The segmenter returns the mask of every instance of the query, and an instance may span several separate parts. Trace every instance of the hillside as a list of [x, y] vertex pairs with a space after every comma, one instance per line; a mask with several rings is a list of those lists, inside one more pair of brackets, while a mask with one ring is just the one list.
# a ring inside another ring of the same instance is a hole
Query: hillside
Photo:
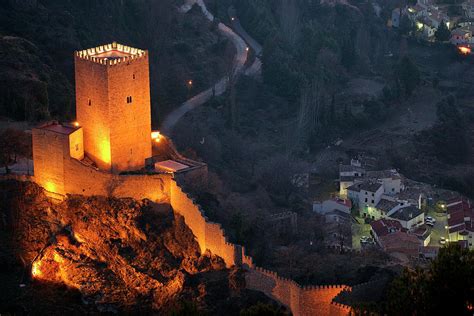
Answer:
[[245, 290], [245, 281], [241, 271], [237, 269], [227, 270], [222, 259], [209, 253], [201, 254], [193, 235], [180, 216], [175, 216], [168, 205], [154, 205], [146, 200], [142, 201], [97, 197], [70, 196], [61, 204], [54, 204], [43, 194], [43, 190], [35, 184], [27, 182], [3, 181], [0, 185], [0, 213], [3, 220], [0, 226], [0, 277], [1, 285], [0, 312], [29, 313], [40, 311], [44, 314], [54, 314], [71, 311], [82, 313], [113, 312], [126, 313], [159, 313], [199, 311], [215, 315], [238, 315], [240, 310], [260, 302], [270, 302], [262, 294]]
[[[197, 9], [186, 15], [180, 14], [177, 9], [180, 1], [170, 0], [157, 1], [151, 0], [101, 1], [80, 1], [39, 0], [23, 1], [10, 0], [0, 3], [0, 71], [1, 75], [0, 94], [0, 115], [19, 120], [41, 120], [50, 118], [67, 119], [74, 119], [74, 78], [73, 51], [114, 41], [150, 50], [150, 64], [153, 123], [157, 127], [162, 116], [189, 96], [205, 88], [213, 81], [227, 71], [226, 67], [233, 56], [233, 46], [224, 38], [214, 31], [213, 27]], [[192, 78], [194, 86], [189, 90], [186, 84]]]

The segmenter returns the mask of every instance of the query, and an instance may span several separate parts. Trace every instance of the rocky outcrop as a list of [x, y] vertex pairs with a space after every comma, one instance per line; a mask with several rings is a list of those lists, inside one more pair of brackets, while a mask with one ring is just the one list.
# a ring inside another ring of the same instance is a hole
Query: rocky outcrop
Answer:
[[[182, 301], [190, 301], [199, 309], [219, 314], [230, 305], [237, 311], [249, 304], [264, 298], [260, 295], [250, 295], [240, 270], [227, 270], [222, 259], [210, 253], [202, 254], [193, 234], [185, 224], [183, 218], [173, 213], [169, 205], [158, 205], [146, 200], [140, 201], [99, 197], [68, 196], [66, 200], [56, 205], [43, 194], [43, 190], [32, 182], [0, 181], [0, 213], [3, 219], [1, 223], [0, 266], [11, 266], [0, 272], [0, 277], [19, 262], [31, 273], [33, 283], [24, 286], [31, 291], [34, 287], [60, 285], [80, 294], [81, 301], [77, 302], [81, 307], [85, 303], [96, 311], [141, 312], [166, 312], [176, 309]], [[7, 282], [5, 288], [19, 286]], [[33, 307], [24, 302], [26, 311]], [[12, 257], [4, 256], [9, 251]], [[3, 306], [0, 299], [0, 313]]]

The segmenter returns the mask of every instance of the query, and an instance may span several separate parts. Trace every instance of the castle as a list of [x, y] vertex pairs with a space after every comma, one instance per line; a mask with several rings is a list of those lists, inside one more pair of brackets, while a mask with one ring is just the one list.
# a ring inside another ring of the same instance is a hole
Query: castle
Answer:
[[349, 315], [351, 307], [333, 302], [334, 298], [344, 291], [352, 291], [349, 286], [302, 287], [291, 280], [279, 277], [276, 273], [256, 267], [251, 257], [245, 254], [244, 247], [228, 242], [220, 224], [209, 221], [201, 208], [179, 185], [180, 179], [190, 176], [206, 177], [208, 168], [205, 164], [187, 159], [179, 154], [167, 139], [151, 129], [149, 67], [148, 52], [116, 43], [75, 52], [76, 107], [77, 121], [70, 124], [50, 122], [32, 130], [33, 140], [34, 182], [43, 187], [50, 197], [61, 200], [68, 194], [97, 195], [134, 198], [140, 200], [145, 198], [155, 202], [169, 203], [175, 212], [183, 216], [186, 223], [194, 234], [202, 252], [208, 250], [222, 258], [228, 267], [235, 265], [244, 267], [247, 271], [246, 276], [247, 287], [264, 293], [290, 308], [294, 315]]

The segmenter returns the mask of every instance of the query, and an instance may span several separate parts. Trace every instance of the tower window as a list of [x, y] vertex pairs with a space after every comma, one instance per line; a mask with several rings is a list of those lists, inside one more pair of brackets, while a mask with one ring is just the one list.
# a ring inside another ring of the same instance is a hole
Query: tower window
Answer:
[[91, 103], [91, 99], [88, 99], [88, 105], [91, 106], [92, 102]]
[[135, 74], [132, 75], [133, 79], [137, 78], [135, 76]]
[[125, 99], [127, 100], [127, 104], [133, 103], [132, 102], [132, 96], [129, 96]]

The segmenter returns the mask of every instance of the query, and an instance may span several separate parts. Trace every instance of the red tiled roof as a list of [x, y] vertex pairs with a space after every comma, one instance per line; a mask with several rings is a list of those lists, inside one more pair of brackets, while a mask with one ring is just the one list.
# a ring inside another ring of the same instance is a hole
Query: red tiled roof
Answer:
[[[465, 234], [467, 234], [467, 231], [474, 232], [474, 210], [471, 206], [469, 201], [465, 199], [461, 199], [459, 203], [449, 206], [447, 211], [449, 216], [448, 221], [449, 232], [452, 233], [458, 232], [462, 232], [466, 231]], [[468, 218], [468, 220], [465, 219]]]
[[398, 232], [386, 235], [380, 238], [380, 242], [385, 251], [392, 252], [400, 252], [414, 255], [418, 254], [421, 243], [416, 236], [408, 234], [405, 232], [398, 231]]
[[453, 233], [463, 231], [467, 228], [466, 227], [465, 223], [463, 223], [457, 226], [451, 227], [449, 229], [449, 233]]
[[453, 226], [458, 225], [465, 222], [464, 221], [465, 215], [463, 210], [459, 210], [450, 214], [449, 213], [448, 224], [449, 227]]
[[394, 232], [395, 231], [400, 231], [403, 229], [401, 224], [398, 221], [394, 220], [385, 219], [382, 219], [375, 221], [370, 224], [375, 234], [379, 237], [385, 236]]

